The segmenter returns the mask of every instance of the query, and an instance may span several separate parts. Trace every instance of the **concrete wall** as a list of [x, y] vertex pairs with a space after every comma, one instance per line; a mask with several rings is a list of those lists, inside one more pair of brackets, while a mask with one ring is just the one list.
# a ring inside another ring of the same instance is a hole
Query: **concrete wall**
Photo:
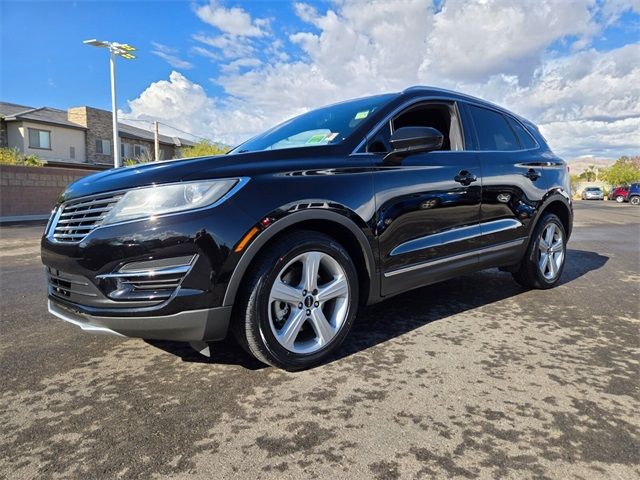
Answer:
[[[8, 122], [8, 146], [11, 148], [17, 148], [26, 155], [36, 155], [45, 160], [51, 160], [78, 163], [86, 163], [85, 144], [85, 132], [82, 130], [63, 127], [32, 122], [22, 121], [24, 122]], [[46, 130], [50, 132], [51, 149], [29, 148], [29, 128], [41, 130]], [[75, 158], [71, 158], [70, 149], [73, 145], [75, 149]]]
[[89, 174], [96, 173], [97, 170], [89, 170], [74, 168], [36, 167], [29, 167], [5, 165], [0, 165], [0, 218], [7, 221], [8, 217], [41, 216], [47, 216], [55, 204], [58, 197], [70, 183]]

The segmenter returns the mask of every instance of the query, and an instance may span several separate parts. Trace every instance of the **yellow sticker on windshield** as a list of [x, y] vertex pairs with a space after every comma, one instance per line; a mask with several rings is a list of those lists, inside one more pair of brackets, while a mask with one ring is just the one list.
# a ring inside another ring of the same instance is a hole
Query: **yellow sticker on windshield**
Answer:
[[315, 134], [308, 139], [306, 143], [309, 144], [314, 144], [322, 142], [326, 138], [326, 134]]
[[357, 120], [363, 119], [367, 117], [369, 113], [369, 110], [365, 110], [367, 111], [363, 111], [356, 113], [355, 118]]

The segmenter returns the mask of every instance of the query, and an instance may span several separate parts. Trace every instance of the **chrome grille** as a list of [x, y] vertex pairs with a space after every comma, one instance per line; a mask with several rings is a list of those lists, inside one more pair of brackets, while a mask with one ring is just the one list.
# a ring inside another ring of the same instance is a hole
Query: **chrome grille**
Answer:
[[69, 202], [62, 205], [51, 234], [52, 238], [59, 242], [78, 242], [85, 238], [89, 233], [99, 226], [107, 214], [125, 193], [114, 193], [104, 194]]

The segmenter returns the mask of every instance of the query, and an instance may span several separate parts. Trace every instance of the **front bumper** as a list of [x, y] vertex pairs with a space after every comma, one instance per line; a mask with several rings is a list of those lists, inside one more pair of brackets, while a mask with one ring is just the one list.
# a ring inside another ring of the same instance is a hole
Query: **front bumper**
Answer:
[[180, 312], [172, 315], [154, 316], [122, 317], [91, 315], [69, 308], [49, 298], [48, 309], [50, 313], [89, 332], [159, 340], [187, 341], [213, 341], [225, 339], [231, 316], [232, 307], [220, 307]]

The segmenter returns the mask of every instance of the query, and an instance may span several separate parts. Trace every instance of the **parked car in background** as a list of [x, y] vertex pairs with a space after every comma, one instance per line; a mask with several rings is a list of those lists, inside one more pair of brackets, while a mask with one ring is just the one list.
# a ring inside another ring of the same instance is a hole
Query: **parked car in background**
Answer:
[[604, 194], [603, 190], [599, 187], [588, 187], [583, 190], [582, 195], [582, 200], [604, 200]]
[[627, 201], [629, 190], [629, 186], [618, 186], [612, 188], [609, 193], [608, 198], [610, 200], [614, 200], [619, 203], [623, 203], [623, 202]]
[[223, 340], [231, 331], [242, 346], [262, 362], [295, 371], [325, 361], [341, 344], [353, 324], [357, 309], [418, 287], [486, 268], [500, 267], [526, 288], [548, 289], [558, 285], [562, 274], [573, 217], [567, 163], [553, 153], [534, 124], [489, 102], [450, 91], [415, 86], [403, 92], [348, 101], [304, 113], [240, 145], [225, 155], [155, 163], [111, 170], [77, 180], [60, 197], [42, 240], [42, 260], [47, 268], [49, 312], [88, 331], [154, 339], [188, 341], [200, 351], [207, 351], [207, 341]]
[[634, 183], [630, 185], [627, 198], [630, 203], [634, 205], [640, 205], [640, 183]]

